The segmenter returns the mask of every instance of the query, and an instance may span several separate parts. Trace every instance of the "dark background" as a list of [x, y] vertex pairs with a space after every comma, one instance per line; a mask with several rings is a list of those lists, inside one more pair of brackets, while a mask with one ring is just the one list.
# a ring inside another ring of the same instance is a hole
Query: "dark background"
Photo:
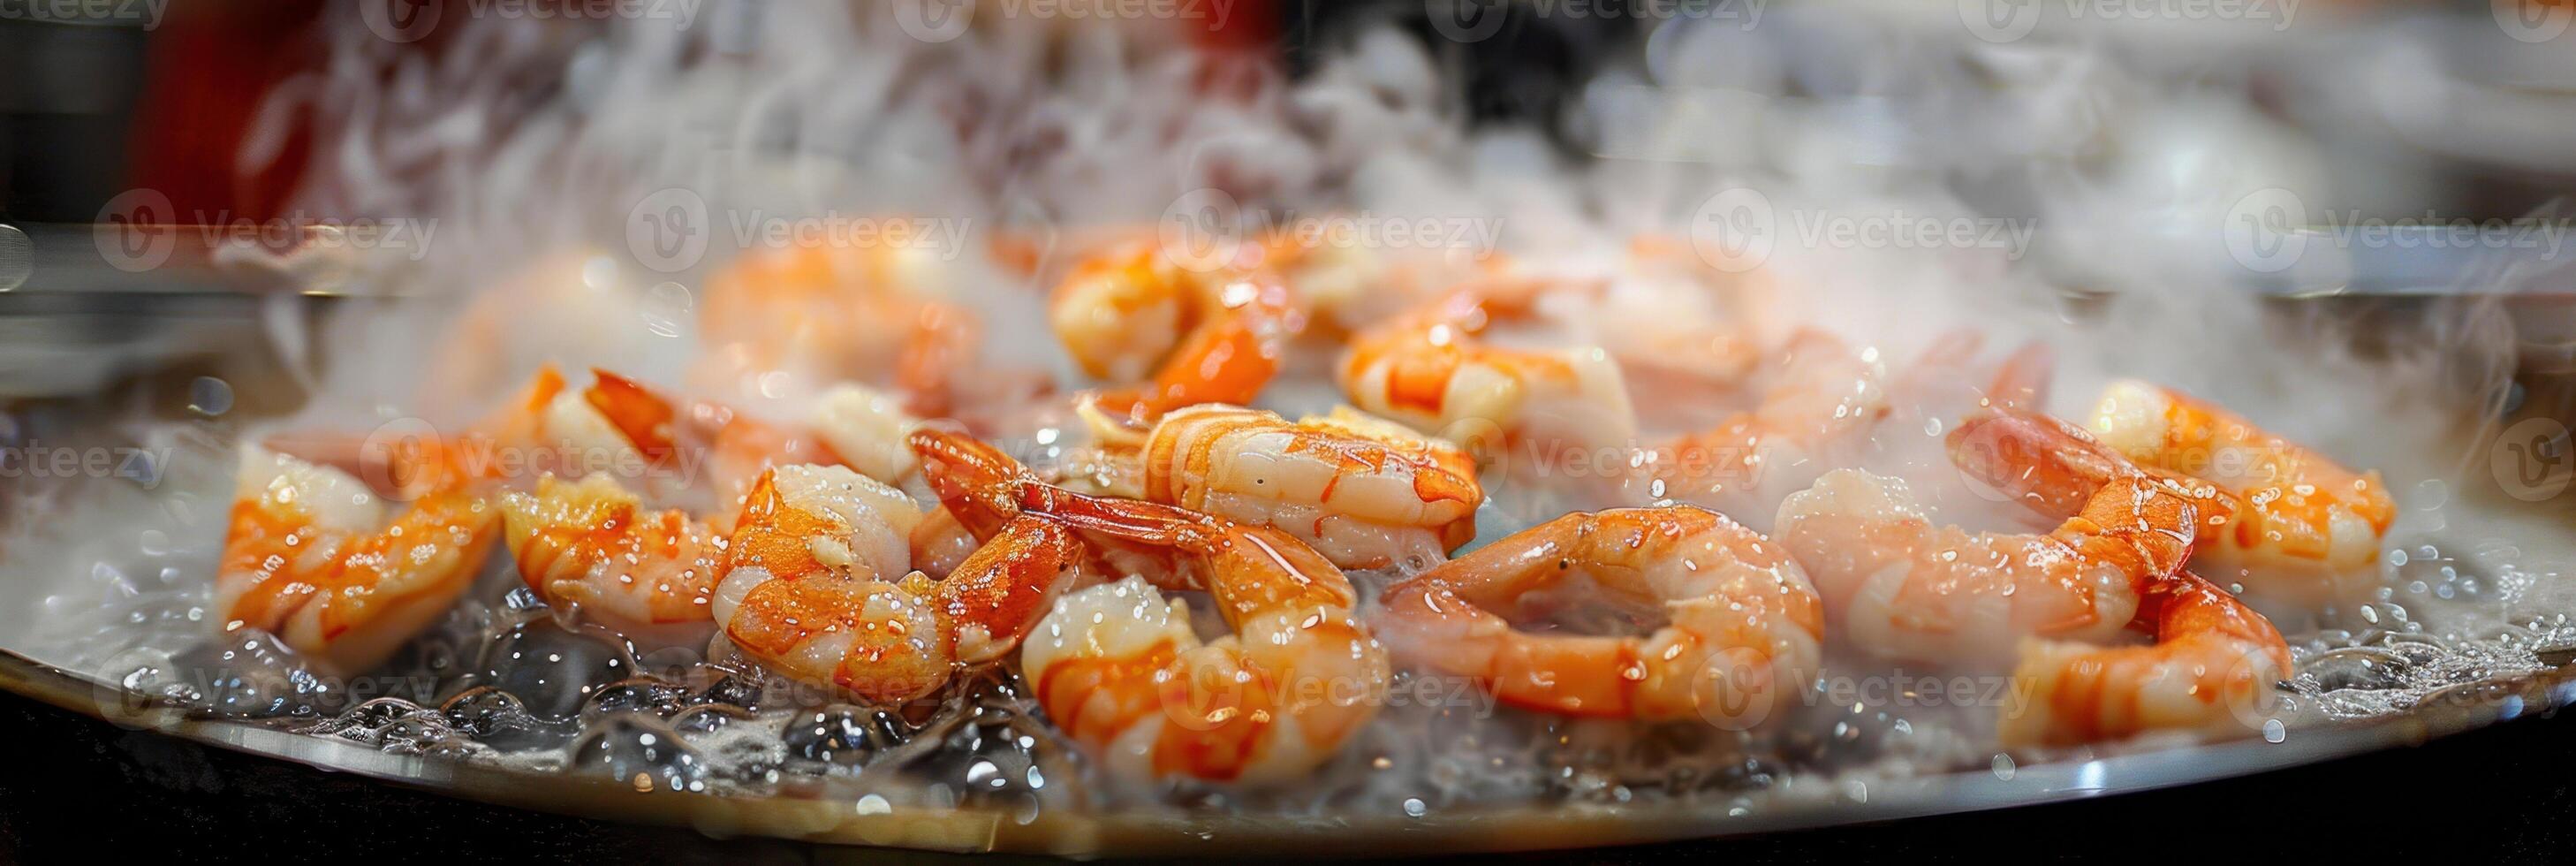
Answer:
[[[2440, 863], [2576, 863], [2576, 714], [2527, 718], [2431, 743], [2241, 779], [2051, 805], [1807, 831], [1747, 839], [1510, 856], [1461, 856], [1457, 862], [1556, 862], [1699, 864], [1768, 861], [1859, 863], [1937, 861], [2019, 862], [2080, 857], [2163, 863], [2267, 861], [2302, 864], [2384, 861], [2402, 856]], [[801, 845], [765, 839], [716, 840], [686, 829], [624, 825], [481, 805], [126, 729], [0, 693], [0, 739], [13, 753], [0, 773], [0, 862], [56, 863], [152, 860], [368, 863], [434, 857], [449, 863], [544, 861], [726, 863], [963, 862], [964, 857]], [[1245, 851], [1246, 857], [1294, 858], [1284, 851]]]

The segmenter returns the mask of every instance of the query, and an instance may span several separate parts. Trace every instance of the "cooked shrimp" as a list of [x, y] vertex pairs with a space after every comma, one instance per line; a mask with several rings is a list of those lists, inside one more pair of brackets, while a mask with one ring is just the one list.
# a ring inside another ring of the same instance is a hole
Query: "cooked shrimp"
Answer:
[[672, 645], [702, 639], [713, 620], [710, 599], [726, 561], [726, 540], [720, 531], [678, 509], [647, 510], [639, 498], [607, 476], [595, 474], [571, 484], [550, 475], [540, 479], [533, 493], [511, 492], [500, 499], [507, 542], [523, 581], [551, 605], [569, 605], [619, 625], [628, 636]]
[[2186, 571], [2152, 583], [2144, 595], [2136, 624], [2156, 638], [2153, 646], [2104, 647], [2034, 639], [2023, 644], [2015, 681], [2031, 684], [2036, 701], [2020, 713], [2004, 712], [2000, 736], [2007, 747], [2075, 744], [2121, 738], [2152, 730], [2195, 730], [2217, 735], [2241, 735], [2260, 726], [2278, 681], [2291, 674], [2292, 662], [2286, 643], [2274, 625], [2224, 590]]
[[1436, 300], [1355, 335], [1338, 366], [1337, 379], [1348, 398], [1361, 409], [1435, 434], [1455, 430], [1465, 421], [1518, 438], [1559, 445], [1625, 445], [1633, 440], [1636, 420], [1620, 370], [1603, 348], [1587, 347], [1550, 352], [1505, 349], [1477, 341], [1499, 316], [1526, 314], [1536, 290], [1526, 278], [1500, 276], [1474, 281], [1447, 292]]
[[2321, 453], [2264, 430], [2228, 410], [2176, 391], [2142, 382], [2124, 381], [2108, 387], [2092, 418], [2092, 428], [2104, 444], [2141, 465], [2210, 482], [2218, 494], [2206, 505], [2198, 549], [2209, 566], [2221, 568], [2253, 592], [2311, 602], [2353, 598], [2374, 584], [2382, 544], [2397, 509], [2377, 471], [2354, 473]]
[[1856, 350], [1822, 331], [1805, 331], [1792, 338], [1783, 350], [1777, 375], [1754, 410], [1740, 413], [1713, 428], [1684, 436], [1650, 453], [1656, 499], [1673, 499], [1731, 511], [1766, 513], [1776, 504], [1762, 492], [1802, 489], [1832, 465], [1849, 464], [1854, 448], [1889, 411], [1885, 367], [1874, 348]]
[[1811, 575], [1841, 636], [1879, 656], [1937, 662], [2000, 663], [2011, 658], [2020, 638], [2034, 636], [2098, 643], [2117, 635], [2136, 616], [2143, 588], [2178, 569], [2190, 553], [2197, 512], [2189, 498], [2142, 475], [2114, 479], [2080, 504], [2078, 513], [2049, 534], [1972, 532], [1933, 524], [1902, 481], [1854, 469], [1836, 469], [1781, 504], [1775, 536]]
[[217, 607], [224, 632], [248, 628], [270, 632], [322, 669], [343, 674], [372, 669], [446, 611], [472, 581], [495, 533], [496, 512], [479, 498], [456, 489], [433, 490], [411, 502], [388, 521], [381, 503], [359, 479], [344, 472], [254, 448], [246, 448], [217, 583]]
[[[1114, 773], [1133, 778], [1185, 776], [1250, 784], [1276, 783], [1303, 777], [1374, 716], [1390, 675], [1386, 651], [1354, 617], [1355, 590], [1341, 572], [1314, 550], [1279, 530], [1229, 521], [1158, 503], [1094, 497], [1040, 485], [1023, 488], [1023, 508], [1059, 518], [1096, 543], [1125, 545], [1166, 558], [1165, 569], [1071, 593], [1041, 620], [1022, 648], [1023, 669], [1049, 719]], [[1193, 629], [1185, 602], [1163, 597], [1147, 576], [1169, 588], [1208, 591], [1233, 634], [1204, 644]]]
[[907, 537], [919, 534], [922, 516], [900, 492], [839, 467], [789, 467], [776, 468], [755, 486], [732, 539], [733, 565], [715, 591], [714, 614], [735, 646], [774, 670], [835, 685], [864, 703], [899, 704], [927, 695], [950, 681], [959, 665], [989, 663], [1011, 651], [1091, 552], [1065, 525], [1048, 520], [1015, 520], [940, 580], [910, 569]]
[[[1666, 720], [1699, 716], [1717, 724], [1751, 726], [1808, 688], [1819, 665], [1823, 613], [1816, 592], [1787, 551], [1716, 512], [1689, 506], [1567, 514], [1396, 584], [1384, 595], [1386, 637], [1406, 663], [1477, 680], [1507, 703], [1553, 713]], [[1526, 633], [1512, 627], [1525, 596], [1581, 576], [1610, 596], [1661, 611], [1665, 625], [1645, 637]]]
[[[2272, 624], [2222, 589], [2189, 572], [2175, 572], [2144, 583], [2131, 627], [2156, 639], [2153, 646], [2107, 647], [2034, 639], [2022, 644], [2016, 680], [2034, 685], [2038, 704], [2017, 714], [2007, 707], [2002, 732], [2007, 746], [2058, 745], [2122, 737], [2156, 728], [2240, 733], [2261, 722], [2255, 715], [2269, 702], [2277, 681], [2293, 671], [2286, 643]], [[1950, 438], [1961, 466], [2048, 517], [2061, 517], [2083, 508], [2113, 479], [2140, 477], [2140, 470], [2075, 426], [2035, 413], [2008, 410], [1966, 421]], [[2227, 504], [2212, 485], [2185, 477], [2150, 475], [2154, 482], [2199, 509], [2202, 503]], [[2202, 518], [2202, 537], [2225, 523]]]
[[1469, 455], [1452, 445], [1343, 407], [1328, 416], [1309, 416], [1293, 423], [1273, 413], [1226, 405], [1202, 405], [1164, 415], [1141, 450], [1112, 454], [1105, 459], [1124, 465], [1099, 469], [1107, 492], [1175, 505], [1229, 519], [1277, 527], [1316, 548], [1342, 569], [1379, 568], [1409, 558], [1439, 559], [1474, 537], [1474, 514], [1483, 497]]
[[1200, 403], [1249, 403], [1278, 372], [1287, 343], [1306, 328], [1305, 302], [1273, 270], [1226, 269], [1206, 274], [1192, 273], [1166, 258], [1151, 243], [1122, 244], [1081, 262], [1056, 289], [1050, 302], [1050, 320], [1061, 342], [1089, 375], [1113, 381], [1145, 383], [1098, 394], [1093, 402], [1103, 414], [1141, 428], [1166, 411]]
[[900, 245], [847, 249], [815, 245], [750, 251], [711, 279], [699, 322], [709, 350], [691, 380], [702, 391], [719, 395], [809, 393], [825, 383], [850, 380], [894, 386], [912, 413], [928, 416], [949, 415], [957, 394], [956, 386], [981, 342], [980, 326], [971, 311], [948, 300], [942, 250]]

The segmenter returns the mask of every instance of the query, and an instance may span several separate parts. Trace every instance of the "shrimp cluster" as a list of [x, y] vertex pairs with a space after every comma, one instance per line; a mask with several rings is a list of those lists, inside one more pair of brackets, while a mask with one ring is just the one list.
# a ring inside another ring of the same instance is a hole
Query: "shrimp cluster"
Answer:
[[[669, 384], [596, 368], [582, 381], [542, 365], [517, 393], [453, 435], [273, 437], [245, 453], [217, 594], [224, 630], [266, 630], [322, 667], [353, 672], [377, 665], [470, 591], [496, 546], [516, 581], [557, 615], [607, 627], [639, 646], [707, 648], [712, 663], [817, 685], [839, 700], [886, 708], [936, 700], [973, 671], [1016, 676], [1045, 719], [1108, 777], [1272, 787], [1304, 777], [1371, 726], [1400, 672], [1469, 682], [1512, 712], [1763, 732], [1791, 723], [1833, 665], [1896, 662], [2011, 673], [2033, 697], [1994, 718], [2005, 747], [2040, 750], [2166, 731], [2232, 736], [2257, 726], [2293, 662], [2281, 634], [2234, 591], [2324, 603], [2366, 588], [2396, 509], [2383, 482], [2205, 401], [2150, 383], [2117, 383], [2080, 422], [2046, 415], [2046, 352], [2014, 352], [1983, 388], [1968, 388], [1982, 338], [1947, 334], [1907, 364], [1852, 336], [1776, 322], [1765, 280], [1718, 279], [1651, 238], [1610, 276], [1556, 275], [1498, 259], [1472, 267], [1405, 269], [1270, 239], [1209, 268], [1123, 238], [1080, 256], [1054, 285], [1041, 317], [1081, 377], [1035, 431], [970, 408], [1015, 376], [986, 355], [980, 322], [1003, 312], [962, 304], [936, 262], [802, 247], [750, 254], [714, 277], [698, 331], [706, 350]], [[1552, 514], [1489, 507], [1486, 484], [1517, 475], [1500, 443], [1612, 450], [1613, 477], [1563, 481]], [[1927, 459], [2015, 507], [1980, 513], [1880, 469], [1879, 437], [1893, 426], [1922, 430]], [[1303, 416], [1274, 413], [1268, 386], [1301, 370], [1329, 379], [1347, 405]], [[1633, 325], [1637, 296], [1726, 313]], [[1602, 281], [1650, 277], [1660, 294], [1625, 293]]]

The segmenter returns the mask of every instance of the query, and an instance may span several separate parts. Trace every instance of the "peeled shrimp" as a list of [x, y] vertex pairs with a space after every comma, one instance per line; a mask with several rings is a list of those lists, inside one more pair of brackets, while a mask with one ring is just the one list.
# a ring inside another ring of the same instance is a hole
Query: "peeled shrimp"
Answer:
[[678, 509], [653, 510], [607, 475], [592, 474], [573, 484], [550, 475], [540, 479], [533, 493], [509, 492], [500, 499], [507, 543], [522, 579], [549, 604], [575, 606], [621, 627], [626, 635], [672, 644], [702, 640], [713, 621], [711, 599], [727, 559], [727, 539], [716, 529]]
[[909, 412], [923, 416], [950, 415], [957, 397], [959, 377], [968, 373], [982, 334], [973, 312], [947, 299], [942, 271], [948, 264], [937, 247], [888, 246], [844, 249], [825, 246], [792, 246], [751, 251], [711, 278], [700, 320], [710, 353], [693, 373], [693, 384], [710, 394], [778, 394], [846, 380], [893, 386]]
[[1347, 397], [1362, 410], [1440, 435], [1491, 430], [1518, 438], [1569, 445], [1626, 445], [1634, 439], [1636, 420], [1620, 370], [1604, 349], [1589, 347], [1550, 352], [1509, 349], [1486, 345], [1476, 339], [1499, 316], [1526, 313], [1536, 289], [1496, 276], [1459, 286], [1434, 301], [1355, 334], [1337, 369], [1337, 379]]
[[374, 668], [448, 609], [470, 584], [493, 538], [497, 513], [479, 498], [453, 488], [429, 491], [386, 520], [383, 504], [358, 479], [344, 472], [250, 447], [245, 453], [216, 587], [216, 604], [225, 633], [247, 628], [268, 631], [325, 670], [345, 674]]
[[1474, 514], [1483, 497], [1470, 456], [1453, 445], [1343, 407], [1329, 415], [1289, 421], [1273, 413], [1226, 405], [1202, 405], [1171, 413], [1160, 420], [1141, 449], [1105, 457], [1112, 465], [1097, 469], [1099, 487], [1113, 494], [1171, 504], [1234, 520], [1278, 527], [1312, 546], [1341, 568], [1380, 568], [1408, 558], [1439, 559], [1474, 537]]
[[943, 580], [910, 569], [907, 539], [916, 532], [922, 515], [900, 492], [839, 467], [788, 466], [775, 469], [755, 486], [731, 539], [733, 562], [714, 594], [714, 615], [733, 645], [769, 668], [814, 682], [829, 682], [859, 701], [883, 705], [904, 703], [929, 694], [949, 682], [960, 665], [991, 662], [1015, 647], [1063, 581], [1090, 552], [1068, 529], [1050, 522], [1009, 533], [977, 549]]
[[[2153, 646], [2101, 647], [2085, 643], [2032, 639], [2021, 644], [2015, 680], [2033, 685], [2037, 703], [2017, 714], [2007, 706], [2002, 731], [2007, 746], [2059, 745], [2122, 737], [2157, 728], [2240, 734], [2258, 725], [2276, 685], [2293, 670], [2287, 646], [2275, 626], [2225, 591], [2192, 573], [2176, 571], [2143, 582], [2131, 628], [2155, 639]], [[2007, 410], [1967, 421], [1950, 438], [1962, 466], [2046, 516], [2061, 517], [2100, 497], [2102, 489], [2142, 475], [2108, 447], [2072, 425], [2040, 414]], [[2188, 502], [2209, 502], [2215, 494], [2211, 486], [2191, 479], [2156, 478], [2151, 483]], [[2203, 537], [2213, 524], [2202, 519]]]
[[1226, 269], [1206, 274], [1193, 273], [1164, 257], [1155, 246], [1142, 242], [1120, 245], [1081, 261], [1056, 289], [1050, 302], [1050, 320], [1061, 342], [1087, 374], [1112, 381], [1145, 383], [1095, 395], [1093, 404], [1101, 415], [1141, 427], [1166, 411], [1200, 403], [1249, 403], [1278, 372], [1288, 342], [1305, 329], [1308, 309], [1297, 293], [1271, 269]]
[[1875, 349], [1855, 350], [1822, 331], [1804, 331], [1788, 341], [1776, 377], [1755, 409], [1737, 414], [1714, 428], [1683, 436], [1650, 453], [1656, 499], [1680, 500], [1729, 511], [1767, 511], [1776, 505], [1761, 492], [1802, 489], [1830, 466], [1848, 463], [1857, 440], [1889, 413], [1885, 368]]
[[1933, 524], [1902, 481], [1855, 469], [1836, 469], [1781, 504], [1775, 535], [1812, 577], [1841, 636], [1877, 656], [1927, 661], [2000, 664], [2013, 658], [2018, 641], [2027, 635], [2099, 644], [2119, 634], [2138, 613], [2142, 588], [2178, 569], [2189, 555], [2197, 512], [2189, 498], [2137, 474], [2113, 480], [2080, 505], [2080, 512], [2048, 534], [1972, 532]]
[[2307, 602], [2354, 598], [2374, 582], [2383, 539], [2395, 517], [2395, 505], [2377, 471], [2355, 473], [2322, 454], [2264, 430], [2226, 409], [2167, 388], [2126, 380], [2108, 387], [2092, 418], [2092, 428], [2104, 444], [2140, 465], [2209, 482], [2216, 492], [2203, 506], [2204, 518], [2198, 549], [2208, 565], [2223, 568], [2253, 592]]
[[[1022, 647], [1023, 669], [1049, 719], [1114, 773], [1132, 778], [1184, 776], [1257, 785], [1299, 779], [1375, 716], [1390, 674], [1386, 651], [1354, 616], [1355, 592], [1341, 572], [1314, 550], [1277, 529], [1229, 521], [1158, 503], [1094, 497], [1040, 485], [1023, 488], [1023, 508], [1060, 519], [1095, 543], [1127, 546], [1163, 562], [1128, 579], [1070, 593], [1037, 626]], [[1156, 587], [1208, 591], [1233, 634], [1204, 644], [1193, 629], [1185, 602], [1163, 597]]]
[[[1507, 703], [1553, 713], [1666, 720], [1698, 716], [1739, 730], [1760, 722], [1810, 687], [1819, 665], [1823, 613], [1816, 592], [1787, 551], [1716, 512], [1689, 506], [1567, 514], [1389, 587], [1384, 598], [1386, 637], [1406, 663], [1477, 680]], [[1512, 624], [1527, 595], [1581, 576], [1607, 596], [1659, 611], [1667, 624], [1644, 637], [1543, 634], [1515, 631]]]
[[2293, 666], [2286, 643], [2274, 625], [2224, 590], [2186, 571], [2154, 582], [2144, 594], [2136, 624], [2155, 638], [2153, 646], [2104, 647], [2034, 639], [2023, 643], [2015, 681], [2030, 684], [2037, 700], [2021, 713], [2004, 712], [2000, 736], [2007, 747], [2075, 744], [2120, 738], [2154, 730], [2200, 731], [2216, 735], [2240, 735], [2260, 727], [2278, 681], [2290, 675]]

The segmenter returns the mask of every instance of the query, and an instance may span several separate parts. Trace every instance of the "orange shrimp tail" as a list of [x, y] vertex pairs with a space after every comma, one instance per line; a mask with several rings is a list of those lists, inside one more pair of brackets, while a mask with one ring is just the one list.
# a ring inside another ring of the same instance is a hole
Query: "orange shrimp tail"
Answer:
[[979, 539], [988, 539], [1001, 532], [1003, 525], [1020, 512], [1017, 488], [1035, 486], [1040, 481], [1031, 470], [996, 447], [957, 430], [926, 425], [909, 433], [906, 442], [916, 455], [924, 479], [953, 517]]
[[991, 660], [1014, 646], [1045, 611], [1055, 591], [1080, 572], [1090, 552], [1067, 527], [1058, 522], [1025, 515], [1011, 520], [995, 538], [978, 548], [938, 585], [935, 598], [955, 624], [956, 657], [969, 662]]
[[584, 400], [595, 408], [649, 459], [658, 462], [670, 457], [677, 448], [674, 424], [678, 413], [670, 402], [638, 382], [605, 370], [593, 369], [596, 383], [584, 391]]

